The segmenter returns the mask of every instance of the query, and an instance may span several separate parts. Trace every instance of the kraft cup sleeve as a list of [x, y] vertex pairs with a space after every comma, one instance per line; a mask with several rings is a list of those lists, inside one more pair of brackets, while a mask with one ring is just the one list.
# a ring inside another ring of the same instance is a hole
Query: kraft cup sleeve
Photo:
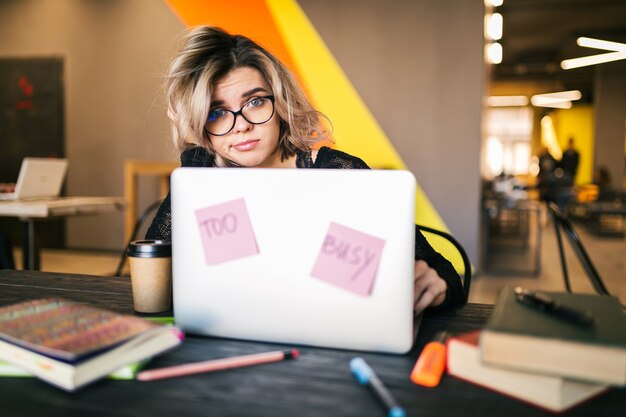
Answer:
[[153, 313], [165, 311], [171, 309], [171, 294], [172, 290], [171, 267], [171, 257], [166, 257], [144, 258], [129, 256], [133, 299], [135, 311], [143, 313]]

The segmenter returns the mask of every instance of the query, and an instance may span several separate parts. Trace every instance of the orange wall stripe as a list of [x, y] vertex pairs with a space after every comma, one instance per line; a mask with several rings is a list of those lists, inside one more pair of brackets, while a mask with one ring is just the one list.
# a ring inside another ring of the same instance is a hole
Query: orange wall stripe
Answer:
[[273, 54], [284, 64], [289, 68], [303, 86], [292, 59], [264, 0], [249, 0], [236, 2], [208, 0], [166, 0], [166, 2], [183, 23], [189, 27], [201, 25], [210, 25], [222, 28], [230, 33], [245, 35], [261, 45]]

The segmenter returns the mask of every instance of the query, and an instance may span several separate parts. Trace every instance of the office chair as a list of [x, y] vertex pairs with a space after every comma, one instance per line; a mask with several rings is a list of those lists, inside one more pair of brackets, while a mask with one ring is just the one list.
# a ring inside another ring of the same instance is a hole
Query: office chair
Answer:
[[421, 231], [433, 234], [442, 237], [450, 242], [459, 252], [461, 256], [463, 263], [464, 270], [463, 279], [463, 286], [465, 294], [465, 301], [467, 302], [469, 298], [470, 287], [471, 283], [472, 267], [468, 256], [466, 252], [462, 246], [451, 234], [435, 229], [425, 226], [416, 224], [416, 228]]
[[570, 220], [560, 209], [554, 202], [548, 202], [548, 209], [553, 220], [559, 251], [563, 274], [564, 281], [567, 292], [572, 292], [568, 271], [561, 231], [563, 231], [589, 279], [596, 292], [602, 295], [610, 295], [604, 283], [592, 262]]
[[126, 250], [131, 242], [137, 239], [137, 234], [144, 223], [148, 217], [151, 213], [159, 208], [163, 200], [159, 199], [149, 205], [140, 215], [137, 219], [135, 223], [131, 234], [128, 241], [125, 246], [121, 254], [118, 266], [114, 275], [117, 277], [121, 276], [123, 268], [125, 264], [126, 260]]

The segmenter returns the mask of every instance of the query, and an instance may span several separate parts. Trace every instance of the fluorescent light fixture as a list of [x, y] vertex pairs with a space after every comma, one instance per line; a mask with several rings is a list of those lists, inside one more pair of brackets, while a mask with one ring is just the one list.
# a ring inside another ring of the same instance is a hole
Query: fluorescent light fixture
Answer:
[[519, 95], [515, 96], [491, 96], [487, 97], [487, 105], [491, 107], [520, 107], [528, 105], [529, 101], [528, 97]]
[[488, 63], [495, 64], [500, 64], [502, 61], [502, 57], [503, 53], [501, 44], [495, 42], [485, 46], [485, 58]]
[[548, 107], [553, 108], [568, 109], [572, 107], [571, 101], [579, 100], [582, 96], [580, 90], [568, 90], [570, 91], [565, 91], [550, 93], [538, 94], [531, 97], [531, 105], [538, 107]]
[[561, 67], [566, 70], [609, 62], [624, 59], [626, 59], [626, 43], [615, 42], [592, 38], [584, 37], [579, 37], [577, 40], [577, 45], [585, 47], [612, 51], [607, 53], [571, 59], [561, 61]]
[[531, 97], [531, 102], [533, 106], [538, 107], [556, 108], [561, 109], [569, 109], [573, 106], [571, 101], [546, 102], [541, 102], [533, 101]]
[[503, 30], [503, 16], [499, 13], [489, 13], [485, 15], [484, 22], [484, 34], [486, 39], [493, 40], [498, 40], [502, 38]]
[[565, 91], [550, 93], [539, 94], [532, 96], [539, 98], [547, 100], [558, 101], [573, 101], [578, 100], [583, 96], [579, 90], [568, 90], [570, 91]]
[[618, 52], [626, 52], [626, 44], [624, 43], [615, 42], [585, 37], [580, 37], [576, 40], [578, 45], [584, 47], [599, 49]]
[[622, 52], [613, 52], [583, 57], [565, 60], [561, 61], [561, 67], [566, 70], [609, 62], [626, 59], [626, 51]]

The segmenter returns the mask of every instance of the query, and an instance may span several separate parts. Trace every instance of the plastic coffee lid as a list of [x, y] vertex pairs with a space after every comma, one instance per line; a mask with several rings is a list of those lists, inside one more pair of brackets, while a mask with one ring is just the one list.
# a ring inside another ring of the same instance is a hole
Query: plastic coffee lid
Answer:
[[132, 242], [128, 245], [127, 252], [127, 256], [144, 258], [171, 257], [171, 244], [168, 242], [160, 240], [137, 240]]

